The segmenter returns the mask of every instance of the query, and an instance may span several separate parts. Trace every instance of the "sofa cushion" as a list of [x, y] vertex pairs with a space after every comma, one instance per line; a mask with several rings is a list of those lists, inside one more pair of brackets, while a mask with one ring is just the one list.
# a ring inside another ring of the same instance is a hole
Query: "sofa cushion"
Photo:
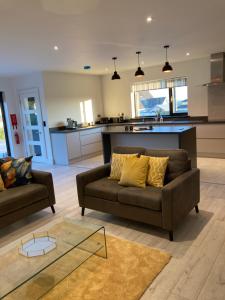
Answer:
[[118, 192], [118, 201], [121, 203], [134, 206], [141, 207], [149, 209], [156, 211], [160, 211], [162, 206], [161, 207], [162, 197], [162, 189], [149, 186], [147, 186], [147, 187], [143, 189], [144, 188], [128, 187], [123, 189]]
[[117, 146], [113, 148], [113, 153], [122, 154], [137, 154], [141, 155], [145, 154], [145, 148], [141, 147], [129, 147], [121, 146]]
[[85, 190], [85, 194], [89, 196], [100, 198], [112, 201], [118, 201], [118, 191], [123, 189], [125, 187], [123, 187], [119, 185], [117, 180], [108, 179], [107, 176], [96, 181], [90, 183], [86, 185]]
[[182, 149], [170, 150], [163, 149], [159, 150], [155, 149], [147, 149], [145, 155], [149, 156], [162, 157], [168, 156], [169, 158], [168, 164], [165, 176], [165, 183], [167, 183], [179, 176], [185, 172], [191, 169], [191, 164], [189, 158], [188, 160], [188, 155], [187, 151]]
[[27, 206], [31, 205], [31, 204], [44, 199], [48, 197], [48, 191], [46, 187], [46, 186], [39, 184], [27, 184], [29, 185], [21, 186], [17, 187], [5, 190], [6, 191], [1, 192], [0, 199], [0, 216], [2, 216]]

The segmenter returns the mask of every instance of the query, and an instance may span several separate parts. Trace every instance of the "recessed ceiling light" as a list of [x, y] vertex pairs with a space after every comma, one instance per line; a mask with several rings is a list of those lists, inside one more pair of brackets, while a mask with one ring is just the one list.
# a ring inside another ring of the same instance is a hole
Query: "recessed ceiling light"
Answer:
[[150, 15], [149, 17], [147, 17], [146, 21], [148, 22], [146, 23], [151, 23], [152, 21], [152, 17]]
[[60, 50], [59, 49], [59, 48], [56, 44], [54, 47], [55, 52], [56, 51]]
[[186, 56], [190, 56], [190, 53], [188, 52], [187, 51]]
[[82, 68], [85, 70], [90, 70], [91, 68], [91, 66], [90, 65], [86, 65]]

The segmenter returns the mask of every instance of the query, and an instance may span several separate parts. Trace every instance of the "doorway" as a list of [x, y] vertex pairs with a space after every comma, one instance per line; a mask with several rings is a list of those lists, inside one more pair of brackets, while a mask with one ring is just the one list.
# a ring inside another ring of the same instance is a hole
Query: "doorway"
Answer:
[[46, 146], [44, 132], [42, 114], [40, 102], [39, 92], [36, 88], [34, 89], [24, 90], [19, 93], [21, 108], [23, 125], [24, 137], [25, 142], [26, 152], [28, 156], [33, 156], [33, 161], [38, 162], [43, 162], [47, 160], [46, 153]]
[[11, 153], [9, 143], [7, 127], [6, 120], [5, 110], [4, 105], [3, 94], [4, 93], [0, 92], [0, 158], [3, 158], [11, 155]]

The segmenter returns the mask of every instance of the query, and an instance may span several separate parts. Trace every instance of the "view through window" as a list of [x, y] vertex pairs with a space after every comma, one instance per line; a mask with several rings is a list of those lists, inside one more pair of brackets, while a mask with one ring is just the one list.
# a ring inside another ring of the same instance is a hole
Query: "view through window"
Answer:
[[92, 100], [88, 100], [80, 102], [81, 121], [83, 123], [92, 123], [94, 121], [93, 110]]
[[[144, 84], [142, 87], [141, 84], [135, 92], [134, 90], [134, 101], [135, 117], [142, 117], [155, 116], [159, 114], [162, 115], [172, 115], [187, 114], [188, 110], [188, 90], [187, 85], [162, 87], [160, 85], [166, 85], [165, 83], [163, 84], [160, 83], [157, 88], [155, 88], [156, 84], [148, 85]], [[142, 91], [141, 88], [145, 88]]]
[[2, 93], [0, 93], [0, 158], [7, 157], [9, 154], [10, 156], [9, 150], [7, 138], [6, 134], [6, 127], [5, 120], [4, 107], [3, 102]]

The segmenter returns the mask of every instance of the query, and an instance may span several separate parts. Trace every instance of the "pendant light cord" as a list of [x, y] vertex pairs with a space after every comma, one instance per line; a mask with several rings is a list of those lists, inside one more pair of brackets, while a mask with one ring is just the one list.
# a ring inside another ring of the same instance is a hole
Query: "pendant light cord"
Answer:
[[138, 56], [138, 65], [140, 68], [140, 57], [139, 57], [141, 53], [141, 51], [137, 51], [136, 53]]
[[116, 64], [114, 59], [114, 68], [116, 72]]
[[114, 57], [112, 58], [114, 62], [114, 67], [115, 71], [117, 71], [116, 68], [116, 63], [117, 57]]

